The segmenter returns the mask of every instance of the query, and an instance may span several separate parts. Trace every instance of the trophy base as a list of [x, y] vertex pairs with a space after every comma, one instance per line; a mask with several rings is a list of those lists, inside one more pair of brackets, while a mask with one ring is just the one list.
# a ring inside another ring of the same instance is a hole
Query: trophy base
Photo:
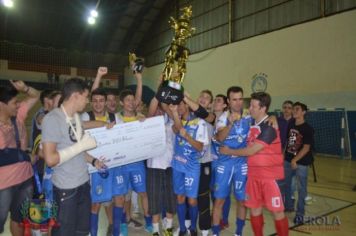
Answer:
[[183, 87], [180, 85], [178, 90], [178, 86], [174, 86], [174, 88], [170, 82], [164, 82], [157, 92], [156, 97], [158, 100], [158, 101], [166, 104], [170, 104], [177, 105], [183, 100], [184, 96], [183, 91]]

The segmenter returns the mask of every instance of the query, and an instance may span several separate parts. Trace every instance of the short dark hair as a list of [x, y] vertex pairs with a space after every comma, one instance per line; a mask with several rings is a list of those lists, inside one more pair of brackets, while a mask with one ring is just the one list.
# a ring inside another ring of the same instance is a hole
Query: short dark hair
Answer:
[[229, 88], [228, 88], [226, 97], [229, 98], [230, 93], [237, 93], [241, 92], [243, 95], [243, 89], [241, 87], [237, 86], [233, 86]]
[[219, 97], [223, 99], [224, 103], [224, 104], [228, 104], [227, 99], [227, 97], [226, 96], [222, 94], [219, 94], [215, 96], [218, 97]]
[[0, 87], [0, 102], [2, 102], [6, 104], [12, 99], [17, 96], [18, 92], [13, 86], [7, 86], [5, 87]]
[[86, 82], [83, 80], [79, 78], [69, 78], [64, 84], [62, 94], [63, 101], [64, 101], [68, 100], [71, 95], [76, 92], [83, 93], [86, 91], [84, 90], [89, 90], [89, 88]]
[[126, 97], [130, 95], [135, 96], [135, 95], [132, 90], [128, 89], [125, 89], [121, 91], [119, 97], [119, 99], [122, 103], [123, 101]]
[[202, 90], [201, 93], [205, 93], [209, 95], [211, 99], [210, 98], [210, 103], [212, 103], [214, 98], [212, 92], [210, 90], [206, 89], [207, 90]]
[[293, 107], [298, 106], [300, 106], [303, 111], [308, 111], [308, 109], [307, 105], [304, 104], [298, 101], [299, 102], [295, 102], [293, 105]]
[[288, 104], [292, 106], [293, 106], [293, 102], [291, 100], [287, 100], [283, 102], [282, 106]]
[[111, 90], [110, 90], [106, 91], [106, 93], [107, 97], [108, 95], [112, 95], [117, 96], [116, 92]]
[[271, 98], [269, 94], [264, 92], [255, 92], [257, 93], [252, 93], [251, 96], [251, 100], [253, 99], [259, 101], [260, 108], [261, 107], [266, 107], [266, 112], [268, 112], [271, 102]]
[[96, 95], [104, 96], [105, 100], [107, 99], [107, 93], [104, 89], [100, 88], [96, 88], [98, 89], [93, 90], [91, 93], [90, 99], [92, 100], [92, 97]]
[[44, 104], [44, 99], [46, 98], [51, 99], [51, 95], [53, 92], [53, 90], [49, 89], [45, 89], [47, 90], [43, 90], [40, 95], [40, 101], [43, 106]]

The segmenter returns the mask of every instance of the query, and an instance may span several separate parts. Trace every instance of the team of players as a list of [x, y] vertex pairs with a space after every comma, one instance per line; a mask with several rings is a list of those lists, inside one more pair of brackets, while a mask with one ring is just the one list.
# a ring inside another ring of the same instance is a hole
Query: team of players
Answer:
[[[98, 215], [101, 203], [113, 202], [113, 210], [107, 210], [109, 221], [113, 226], [113, 235], [117, 236], [121, 233], [125, 234], [124, 226], [127, 221], [129, 213], [125, 207], [125, 196], [130, 189], [140, 194], [145, 217], [146, 230], [155, 235], [159, 235], [159, 216], [164, 211], [166, 215], [166, 223], [163, 229], [165, 235], [173, 235], [172, 224], [173, 216], [176, 212], [179, 224], [179, 235], [197, 235], [197, 219], [203, 235], [207, 235], [211, 228], [213, 235], [219, 235], [223, 209], [232, 187], [237, 202], [235, 235], [242, 235], [246, 216], [246, 207], [251, 208], [251, 223], [255, 235], [262, 235], [263, 229], [262, 206], [273, 213], [278, 235], [288, 235], [288, 221], [284, 214], [283, 201], [276, 180], [284, 178], [282, 149], [275, 119], [268, 117], [267, 113], [271, 100], [267, 93], [253, 93], [249, 111], [243, 109], [243, 89], [235, 86], [228, 89], [227, 96], [219, 95], [214, 99], [210, 91], [206, 90], [202, 91], [197, 102], [193, 100], [186, 94], [184, 100], [178, 105], [160, 104], [154, 97], [149, 107], [147, 117], [164, 114], [167, 137], [167, 145], [165, 155], [147, 161], [147, 167], [141, 162], [113, 168], [102, 172], [103, 164], [100, 160], [86, 158], [89, 163], [102, 170], [91, 175], [91, 191], [92, 201], [90, 226], [92, 235], [97, 235]], [[96, 127], [105, 124], [130, 122], [143, 119], [137, 109], [141, 100], [142, 88], [142, 73], [134, 73], [138, 83], [136, 94], [127, 90], [122, 91], [119, 98], [122, 111], [115, 114], [109, 112], [109, 107], [105, 107], [108, 97], [104, 91], [94, 87], [90, 96], [92, 104], [92, 111], [82, 114], [82, 121], [86, 121], [84, 128]], [[211, 189], [213, 200], [213, 216], [211, 221], [209, 193]], [[43, 143], [50, 142], [56, 134], [50, 136], [46, 130]], [[106, 73], [104, 68], [99, 68], [99, 78]], [[45, 120], [45, 127], [51, 125], [49, 115]], [[190, 224], [188, 229], [185, 224], [187, 215], [189, 215]], [[69, 106], [65, 99], [65, 103], [59, 110]], [[92, 144], [80, 149], [87, 150]], [[67, 156], [66, 152], [58, 155]], [[84, 97], [89, 95], [83, 92]], [[209, 111], [213, 105], [212, 113]]]

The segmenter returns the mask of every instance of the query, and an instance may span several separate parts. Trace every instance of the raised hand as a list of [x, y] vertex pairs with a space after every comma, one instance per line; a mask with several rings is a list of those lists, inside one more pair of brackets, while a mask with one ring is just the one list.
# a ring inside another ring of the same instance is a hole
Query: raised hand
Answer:
[[97, 76], [100, 76], [101, 77], [107, 74], [108, 72], [108, 68], [106, 67], [99, 67], [97, 72]]
[[20, 80], [14, 81], [15, 80], [10, 80], [10, 82], [16, 90], [22, 92], [27, 92], [25, 91], [29, 88], [28, 87], [24, 82]]

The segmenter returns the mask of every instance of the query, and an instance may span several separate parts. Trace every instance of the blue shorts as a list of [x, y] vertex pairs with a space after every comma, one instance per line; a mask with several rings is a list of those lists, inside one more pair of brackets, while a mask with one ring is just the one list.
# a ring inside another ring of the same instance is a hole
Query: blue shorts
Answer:
[[127, 168], [124, 166], [125, 171], [128, 179], [129, 180], [128, 182], [131, 189], [137, 193], [144, 192], [146, 192], [146, 167], [143, 165], [139, 165], [134, 168]]
[[95, 203], [109, 201], [112, 199], [112, 185], [113, 173], [112, 169], [107, 169], [108, 174], [106, 178], [102, 177], [99, 172], [92, 173], [90, 176], [91, 182], [91, 198], [93, 203]]
[[173, 169], [173, 183], [174, 193], [178, 195], [184, 195], [190, 198], [197, 198], [198, 194], [199, 187], [200, 173], [200, 169], [197, 170], [192, 172], [182, 172], [175, 169]]
[[117, 167], [112, 168], [113, 172], [112, 187], [112, 193], [113, 197], [115, 196], [126, 195], [128, 192], [128, 184], [129, 184], [127, 172], [126, 174], [124, 167], [120, 166], [119, 166]]
[[93, 203], [97, 203], [111, 201], [113, 196], [120, 195], [124, 195], [128, 192], [127, 183], [127, 178], [124, 177], [125, 173], [123, 172], [121, 167], [115, 167], [107, 170], [108, 173], [106, 177], [102, 176], [99, 172], [91, 173], [91, 197]]
[[237, 200], [241, 201], [245, 201], [245, 190], [247, 178], [247, 163], [239, 163], [229, 164], [231, 163], [225, 164], [227, 163], [221, 164], [221, 163], [214, 166], [214, 198], [224, 199], [229, 196], [231, 188], [231, 184], [233, 184], [234, 190], [234, 194]]

